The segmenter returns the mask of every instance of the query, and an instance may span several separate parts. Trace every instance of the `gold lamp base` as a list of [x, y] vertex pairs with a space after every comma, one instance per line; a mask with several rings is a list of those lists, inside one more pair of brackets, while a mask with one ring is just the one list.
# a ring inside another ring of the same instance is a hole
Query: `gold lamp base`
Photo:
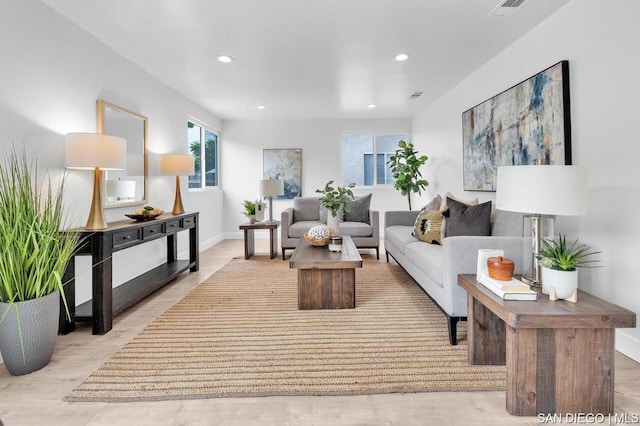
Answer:
[[86, 224], [85, 229], [90, 230], [95, 230], [104, 229], [108, 227], [107, 223], [104, 216], [102, 201], [101, 180], [101, 169], [95, 166], [94, 173], [94, 182], [92, 200], [89, 216]]
[[176, 182], [175, 197], [174, 204], [172, 212], [173, 215], [176, 215], [184, 213], [185, 211], [182, 203], [180, 187], [180, 179], [179, 175], [176, 175]]

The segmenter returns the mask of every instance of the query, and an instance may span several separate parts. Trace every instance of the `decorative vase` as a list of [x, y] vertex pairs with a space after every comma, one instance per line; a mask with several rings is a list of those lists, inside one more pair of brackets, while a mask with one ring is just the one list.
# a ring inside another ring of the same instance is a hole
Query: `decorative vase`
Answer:
[[58, 328], [60, 305], [60, 296], [58, 291], [45, 296], [30, 300], [18, 302], [12, 304], [0, 302], [0, 318], [4, 318], [0, 324], [0, 350], [6, 369], [14, 376], [27, 374], [40, 369], [48, 364], [53, 354]]
[[263, 205], [261, 204], [256, 204], [256, 208], [255, 219], [257, 222], [261, 222], [264, 221], [265, 210]]
[[545, 267], [541, 267], [542, 292], [549, 295], [550, 300], [564, 299], [575, 303], [577, 300], [578, 274], [578, 270], [570, 271], [555, 270]]
[[333, 216], [330, 210], [327, 216], [327, 225], [331, 232], [331, 235], [336, 235], [336, 236], [340, 234], [340, 226], [339, 228], [340, 221], [338, 216]]
[[249, 220], [250, 225], [251, 224], [255, 224], [256, 222], [256, 216], [254, 215], [249, 215], [247, 216]]

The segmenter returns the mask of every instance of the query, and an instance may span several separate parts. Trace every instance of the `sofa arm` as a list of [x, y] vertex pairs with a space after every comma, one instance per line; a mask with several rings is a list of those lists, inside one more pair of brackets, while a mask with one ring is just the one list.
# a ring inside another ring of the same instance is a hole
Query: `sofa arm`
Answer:
[[293, 208], [289, 207], [282, 211], [281, 216], [281, 241], [285, 241], [285, 239], [289, 237], [288, 231], [289, 227], [293, 224]]
[[447, 301], [450, 305], [454, 315], [466, 316], [466, 292], [457, 285], [457, 274], [475, 274], [477, 270], [478, 249], [503, 249], [505, 257], [512, 259], [515, 264], [515, 273], [521, 273], [528, 270], [531, 265], [531, 246], [526, 238], [520, 237], [478, 236], [457, 236], [444, 238], [442, 243], [443, 251], [443, 286], [445, 290], [446, 297], [453, 297]]
[[420, 212], [414, 211], [386, 211], [385, 214], [385, 228], [391, 226], [397, 225], [410, 226], [414, 226], [417, 217]]
[[376, 210], [370, 210], [369, 213], [369, 222], [372, 228], [372, 238], [376, 240], [379, 240], [380, 233], [379, 228], [380, 228], [379, 223], [379, 212]]

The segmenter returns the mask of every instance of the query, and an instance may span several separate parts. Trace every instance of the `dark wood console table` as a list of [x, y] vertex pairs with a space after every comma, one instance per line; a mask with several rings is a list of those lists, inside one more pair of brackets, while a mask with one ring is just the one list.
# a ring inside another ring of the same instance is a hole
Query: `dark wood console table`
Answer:
[[550, 301], [546, 295], [540, 294], [538, 301], [505, 301], [477, 282], [475, 275], [458, 275], [458, 284], [468, 292], [468, 355], [470, 364], [506, 365], [506, 410], [513, 415], [531, 415], [555, 413], [612, 413], [614, 408], [614, 374], [615, 328], [630, 328], [636, 325], [635, 313], [579, 290], [576, 304], [564, 300]]
[[[75, 322], [92, 322], [93, 334], [102, 335], [111, 330], [113, 316], [119, 313], [174, 279], [180, 274], [188, 269], [193, 273], [199, 269], [199, 256], [198, 211], [176, 215], [164, 214], [153, 221], [135, 222], [128, 220], [109, 223], [107, 229], [92, 231], [81, 229], [73, 230], [81, 233], [82, 244], [76, 255], [90, 255], [92, 259], [92, 299], [75, 307], [75, 259], [72, 258], [67, 267], [63, 279], [71, 320], [67, 318], [65, 308], [61, 305], [59, 332], [65, 335], [75, 329]], [[166, 236], [167, 258], [166, 262], [114, 288], [112, 284], [112, 256], [114, 252], [156, 240]], [[189, 230], [189, 260], [177, 260], [177, 233], [184, 230]]]

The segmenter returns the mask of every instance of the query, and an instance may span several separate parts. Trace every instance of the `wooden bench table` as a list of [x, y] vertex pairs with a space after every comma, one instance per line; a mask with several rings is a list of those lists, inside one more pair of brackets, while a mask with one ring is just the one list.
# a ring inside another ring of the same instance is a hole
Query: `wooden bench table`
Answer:
[[362, 259], [350, 236], [342, 236], [343, 242], [342, 252], [332, 252], [326, 247], [316, 247], [309, 244], [305, 239], [301, 238], [290, 260], [290, 268], [298, 269], [298, 309], [330, 309], [355, 308], [355, 268], [362, 268]]
[[546, 295], [540, 294], [538, 301], [505, 301], [477, 282], [475, 275], [458, 275], [458, 283], [468, 294], [468, 355], [470, 364], [506, 365], [506, 410], [513, 415], [536, 415], [540, 413], [612, 413], [614, 408], [614, 372], [615, 328], [633, 328], [637, 322], [635, 313], [579, 290], [576, 304], [564, 300], [550, 301]]

